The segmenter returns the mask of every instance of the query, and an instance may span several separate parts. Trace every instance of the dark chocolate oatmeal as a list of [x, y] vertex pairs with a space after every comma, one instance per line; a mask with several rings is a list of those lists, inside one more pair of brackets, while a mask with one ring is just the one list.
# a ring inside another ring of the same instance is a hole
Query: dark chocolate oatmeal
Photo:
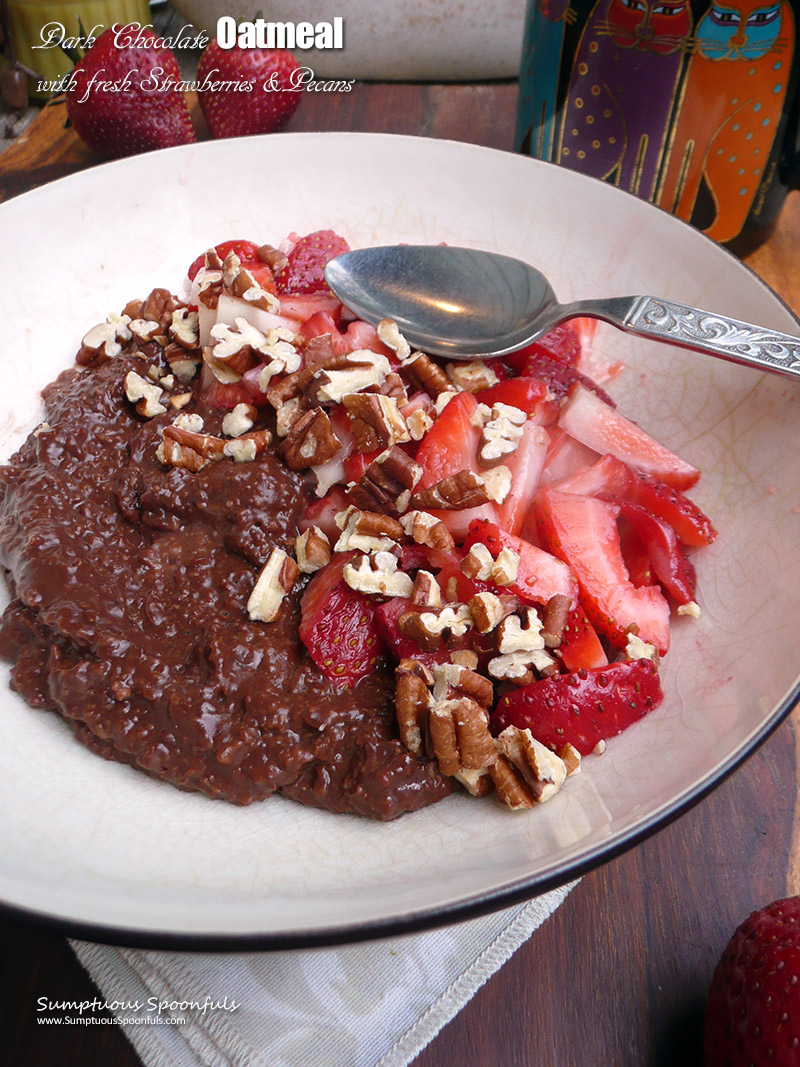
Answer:
[[[306, 804], [387, 819], [438, 800], [451, 790], [434, 761], [412, 755], [399, 743], [393, 708], [393, 671], [382, 661], [352, 689], [340, 690], [318, 670], [298, 638], [299, 604], [306, 578], [297, 581], [275, 622], [252, 621], [246, 607], [259, 572], [273, 548], [292, 548], [299, 518], [314, 493], [308, 475], [291, 471], [269, 448], [248, 462], [213, 462], [198, 471], [162, 464], [156, 454], [163, 429], [177, 417], [175, 407], [148, 419], [139, 415], [123, 389], [129, 371], [144, 377], [152, 362], [169, 372], [159, 353], [149, 359], [127, 351], [65, 372], [45, 390], [45, 422], [0, 471], [0, 555], [13, 597], [0, 626], [0, 653], [13, 662], [12, 685], [32, 706], [60, 713], [89, 748], [105, 757], [123, 761], [183, 788], [244, 805], [278, 792]], [[219, 434], [221, 415], [204, 408], [197, 380], [174, 388], [184, 411], [201, 413], [208, 434]]]

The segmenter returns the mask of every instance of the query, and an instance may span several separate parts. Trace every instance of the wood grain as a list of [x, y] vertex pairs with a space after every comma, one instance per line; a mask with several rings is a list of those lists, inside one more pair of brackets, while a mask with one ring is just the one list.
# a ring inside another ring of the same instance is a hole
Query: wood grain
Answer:
[[[585, 877], [563, 905], [480, 991], [419, 1057], [415, 1067], [447, 1067], [460, 1062], [479, 1067], [582, 1067], [605, 1063], [620, 1067], [700, 1067], [703, 999], [717, 958], [732, 930], [751, 910], [800, 887], [800, 820], [796, 805], [800, 751], [796, 751], [797, 719], [792, 719], [713, 794], [662, 832]], [[12, 916], [0, 917], [3, 966], [0, 1019], [13, 1062], [62, 1067], [136, 1067], [138, 1060], [118, 1027], [100, 1026], [58, 1031], [36, 1026], [35, 998], [90, 999], [96, 992], [59, 933], [28, 926]], [[487, 85], [386, 85], [357, 84], [351, 94], [306, 97], [289, 130], [358, 130], [451, 138], [508, 150], [512, 147], [516, 86], [506, 83]], [[44, 109], [18, 143], [0, 155], [0, 198], [7, 198], [99, 162], [63, 124], [63, 109]], [[800, 310], [800, 193], [790, 194], [773, 235], [744, 259], [796, 310]]]

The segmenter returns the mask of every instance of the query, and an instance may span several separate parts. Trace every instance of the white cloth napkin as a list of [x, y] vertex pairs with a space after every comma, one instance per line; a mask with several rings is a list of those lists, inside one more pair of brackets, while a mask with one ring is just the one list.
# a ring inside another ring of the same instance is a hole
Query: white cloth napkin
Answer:
[[146, 1067], [405, 1067], [568, 895], [574, 883], [530, 901], [493, 914], [429, 932], [335, 948], [228, 955], [143, 951], [72, 941], [72, 947], [105, 998]]

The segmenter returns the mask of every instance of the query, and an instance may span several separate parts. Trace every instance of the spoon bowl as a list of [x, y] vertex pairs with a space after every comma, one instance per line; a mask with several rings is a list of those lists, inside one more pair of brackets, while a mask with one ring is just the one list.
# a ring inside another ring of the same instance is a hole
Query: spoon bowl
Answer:
[[622, 330], [769, 371], [800, 378], [800, 339], [732, 318], [652, 296], [632, 296], [559, 303], [546, 275], [529, 264], [506, 255], [443, 245], [396, 245], [359, 249], [339, 255], [329, 262], [324, 273], [329, 286], [344, 304], [363, 319], [375, 324], [386, 318], [394, 320], [410, 345], [430, 354], [465, 360], [505, 355], [521, 349], [566, 320], [580, 316], [599, 318]]

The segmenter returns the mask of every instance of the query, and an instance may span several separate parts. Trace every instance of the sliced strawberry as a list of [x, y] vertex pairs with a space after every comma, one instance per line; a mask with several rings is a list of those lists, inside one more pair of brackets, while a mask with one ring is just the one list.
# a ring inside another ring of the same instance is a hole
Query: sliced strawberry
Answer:
[[298, 323], [303, 323], [319, 312], [333, 316], [337, 315], [341, 308], [341, 302], [329, 291], [322, 291], [313, 293], [279, 294], [281, 315]]
[[347, 482], [358, 482], [361, 477], [369, 466], [386, 450], [381, 447], [379, 449], [364, 453], [353, 451], [344, 459], [344, 468], [345, 478]]
[[507, 379], [475, 394], [477, 400], [490, 407], [498, 403], [509, 405], [523, 411], [538, 422], [545, 425], [555, 421], [559, 409], [543, 380], [532, 377], [517, 377]]
[[613, 400], [598, 384], [589, 378], [570, 363], [557, 358], [541, 347], [540, 342], [536, 342], [521, 351], [525, 360], [520, 364], [520, 375], [540, 380], [555, 398], [560, 399], [564, 397], [575, 383], [580, 383], [590, 390], [599, 394], [607, 404], [613, 406]]
[[649, 475], [638, 472], [632, 499], [653, 514], [665, 520], [675, 531], [682, 543], [690, 547], [699, 547], [712, 543], [717, 536], [716, 531], [707, 515], [696, 504], [677, 489]]
[[554, 487], [564, 491], [598, 496], [611, 500], [629, 500], [669, 523], [683, 544], [694, 548], [714, 542], [716, 532], [709, 519], [700, 508], [680, 491], [650, 475], [634, 471], [616, 456], [606, 455], [590, 465], [575, 471], [569, 476], [554, 483]]
[[598, 454], [577, 441], [557, 426], [549, 426], [548, 430], [551, 439], [540, 481], [540, 485], [554, 484], [573, 473], [577, 470], [593, 463], [598, 459]]
[[509, 585], [503, 587], [503, 591], [512, 593], [529, 602], [545, 604], [556, 594], [565, 594], [574, 604], [577, 600], [577, 589], [574, 575], [566, 564], [550, 553], [500, 528], [497, 524], [483, 520], [473, 520], [470, 525], [468, 535], [464, 543], [465, 554], [474, 543], [484, 544], [495, 559], [505, 547], [518, 555], [520, 560], [517, 579]]
[[631, 582], [636, 586], [651, 586], [656, 584], [656, 579], [652, 566], [650, 556], [644, 543], [638, 533], [624, 518], [620, 517], [617, 524], [620, 537], [620, 546], [623, 560]]
[[467, 392], [460, 392], [451, 398], [420, 443], [415, 457], [422, 470], [422, 474], [416, 486], [417, 490], [423, 490], [463, 470], [477, 470], [477, 452], [480, 439], [480, 430], [471, 420], [479, 403], [474, 395]]
[[695, 569], [671, 526], [662, 519], [652, 515], [639, 505], [623, 501], [620, 505], [620, 514], [630, 525], [641, 540], [655, 576], [666, 592], [679, 604], [694, 602], [696, 585]]
[[608, 660], [599, 637], [589, 621], [580, 603], [577, 608], [570, 612], [563, 634], [559, 650], [561, 658], [568, 671], [574, 671], [605, 666]]
[[577, 366], [581, 354], [582, 340], [578, 320], [570, 320], [556, 327], [545, 335], [526, 347], [505, 357], [506, 362], [519, 374], [525, 374], [528, 361], [532, 355], [542, 354], [568, 365]]
[[588, 497], [560, 492], [550, 487], [537, 492], [533, 507], [541, 543], [556, 556], [567, 563], [576, 576], [580, 590], [580, 598], [594, 627], [617, 648], [626, 647], [628, 632], [634, 626], [641, 639], [652, 644], [663, 654], [669, 648], [669, 605], [657, 587], [635, 587], [631, 581], [623, 560], [617, 523], [618, 508], [615, 504]]
[[245, 385], [243, 381], [226, 384], [214, 379], [203, 394], [203, 402], [208, 409], [218, 411], [231, 411], [239, 404], [253, 404], [253, 392]]
[[288, 255], [287, 265], [277, 274], [276, 283], [279, 293], [308, 294], [329, 292], [324, 273], [327, 263], [338, 255], [349, 251], [349, 245], [345, 239], [331, 230], [319, 230], [299, 238]]
[[315, 525], [326, 534], [332, 547], [338, 541], [341, 531], [335, 520], [335, 516], [349, 507], [350, 503], [343, 488], [339, 486], [333, 486], [323, 498], [313, 500], [308, 506], [298, 524], [301, 532]]
[[362, 594], [350, 588], [343, 579], [343, 568], [351, 558], [350, 554], [340, 553], [334, 556], [328, 565], [313, 575], [302, 596], [301, 607], [300, 637], [313, 660], [325, 676], [342, 687], [353, 686], [372, 671], [384, 650], [372, 603]]
[[642, 659], [633, 661], [620, 661], [607, 666], [546, 678], [512, 692], [501, 698], [491, 718], [491, 727], [495, 735], [510, 725], [529, 730], [536, 739], [555, 750], [570, 742], [583, 756], [591, 753], [598, 743], [617, 735], [659, 705], [664, 697], [653, 661]]
[[[455, 395], [447, 404], [420, 443], [414, 460], [422, 467], [422, 474], [416, 488], [422, 490], [463, 470], [469, 470], [481, 475], [477, 459], [480, 431], [471, 420], [478, 403], [474, 395], [467, 392], [462, 392]], [[478, 518], [497, 521], [497, 506], [491, 502], [479, 507], [462, 510], [434, 510], [430, 512], [445, 523], [455, 540], [460, 543], [467, 534], [470, 522]]]
[[[214, 247], [218, 256], [223, 261], [231, 251], [238, 256], [244, 268], [251, 272], [261, 288], [276, 295], [276, 287], [274, 277], [271, 269], [258, 255], [259, 246], [255, 242], [241, 239], [235, 239], [220, 243]], [[188, 276], [190, 280], [194, 279], [200, 269], [204, 267], [205, 259], [205, 252], [195, 259], [188, 271]]]
[[689, 488], [700, 478], [698, 470], [648, 434], [637, 425], [606, 404], [600, 397], [577, 382], [572, 388], [559, 416], [559, 424], [568, 433], [589, 447], [601, 453], [609, 453], [616, 456], [638, 471], [644, 471], [679, 489]]
[[504, 464], [511, 472], [512, 478], [511, 487], [507, 495], [498, 508], [499, 522], [501, 528], [517, 536], [521, 535], [533, 496], [538, 486], [550, 440], [548, 432], [534, 421], [530, 419], [525, 425], [518, 445], [515, 451], [505, 459]]

